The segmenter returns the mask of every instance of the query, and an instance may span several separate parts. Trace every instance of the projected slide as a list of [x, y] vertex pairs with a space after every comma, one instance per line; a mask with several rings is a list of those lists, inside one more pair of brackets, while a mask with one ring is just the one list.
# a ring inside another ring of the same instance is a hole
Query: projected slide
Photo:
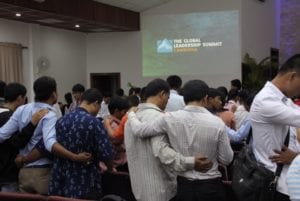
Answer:
[[236, 69], [237, 65], [240, 66], [239, 11], [219, 11], [217, 12], [193, 13], [177, 15], [148, 15], [142, 17], [142, 34], [143, 56], [143, 76], [155, 76], [175, 74], [182, 75], [202, 75], [216, 73], [224, 74]]

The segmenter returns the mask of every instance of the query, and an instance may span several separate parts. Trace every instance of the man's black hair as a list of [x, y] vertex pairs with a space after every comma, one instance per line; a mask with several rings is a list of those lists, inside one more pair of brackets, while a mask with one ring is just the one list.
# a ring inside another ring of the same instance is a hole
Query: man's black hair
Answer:
[[234, 79], [232, 80], [231, 81], [231, 85], [235, 87], [239, 90], [241, 89], [242, 85], [241, 81], [238, 79]]
[[279, 69], [278, 73], [281, 74], [285, 74], [285, 73], [290, 71], [293, 70], [297, 71], [297, 73], [300, 73], [300, 54], [296, 54], [294, 55], [287, 60]]
[[92, 88], [87, 90], [83, 93], [81, 98], [82, 102], [85, 101], [89, 104], [93, 103], [97, 101], [98, 101], [99, 104], [101, 104], [103, 97], [101, 93], [98, 89], [94, 88]]
[[23, 85], [19, 83], [9, 83], [4, 89], [4, 96], [5, 102], [12, 102], [16, 100], [19, 96], [25, 97], [27, 91], [24, 85]]
[[200, 101], [204, 99], [208, 94], [209, 88], [207, 84], [203, 81], [199, 80], [189, 80], [183, 87], [182, 92], [184, 99], [185, 103], [188, 104], [189, 102], [196, 101]]
[[121, 97], [124, 96], [124, 90], [122, 88], [118, 88], [115, 93], [116, 93], [116, 95]]
[[6, 85], [6, 83], [4, 81], [0, 80], [0, 97], [4, 97], [4, 89]]
[[82, 94], [85, 90], [85, 87], [81, 84], [77, 83], [79, 84], [75, 84], [72, 88], [72, 92], [76, 92], [74, 93], [78, 92], [81, 92]]
[[147, 99], [152, 96], [156, 96], [159, 92], [163, 91], [167, 93], [169, 93], [170, 89], [169, 84], [165, 81], [161, 79], [155, 79], [148, 83], [147, 87], [146, 85], [145, 94], [145, 99]]
[[166, 81], [167, 81], [168, 85], [169, 84], [171, 89], [179, 89], [181, 87], [182, 83], [182, 81], [180, 77], [176, 75], [172, 75], [168, 77]]
[[113, 97], [110, 101], [108, 105], [108, 107], [110, 114], [113, 114], [117, 108], [120, 111], [126, 109], [126, 110], [129, 109], [129, 104], [127, 100], [123, 98], [119, 97]]
[[44, 101], [48, 100], [51, 96], [53, 92], [56, 92], [57, 88], [56, 82], [55, 79], [52, 78], [47, 76], [43, 76], [35, 80], [33, 88], [34, 89], [35, 97], [35, 101]]

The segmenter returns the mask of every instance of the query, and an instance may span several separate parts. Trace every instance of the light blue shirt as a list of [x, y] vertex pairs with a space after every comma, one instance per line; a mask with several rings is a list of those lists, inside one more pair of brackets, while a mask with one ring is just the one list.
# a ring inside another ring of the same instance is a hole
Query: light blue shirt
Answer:
[[251, 126], [251, 121], [248, 119], [244, 121], [243, 122], [239, 129], [236, 131], [228, 127], [227, 128], [227, 134], [229, 138], [232, 142], [240, 142], [248, 136]]
[[[24, 156], [29, 154], [42, 137], [45, 145], [46, 149], [51, 152], [52, 147], [56, 141], [56, 133], [55, 126], [57, 119], [56, 113], [54, 108], [49, 105], [45, 103], [35, 102], [37, 103], [31, 103], [18, 107], [17, 109], [7, 123], [0, 128], [0, 144], [5, 140], [10, 138], [16, 131], [20, 131], [24, 127], [30, 122], [33, 114], [43, 108], [49, 109], [49, 112], [41, 119], [36, 128], [33, 135], [30, 140], [28, 144], [24, 148], [20, 150], [20, 154]], [[26, 165], [27, 166], [38, 165], [42, 165], [52, 163], [46, 158], [42, 158], [34, 162]]]
[[293, 161], [288, 170], [287, 176], [287, 180], [288, 190], [290, 197], [291, 200], [300, 200], [300, 156], [298, 155]]

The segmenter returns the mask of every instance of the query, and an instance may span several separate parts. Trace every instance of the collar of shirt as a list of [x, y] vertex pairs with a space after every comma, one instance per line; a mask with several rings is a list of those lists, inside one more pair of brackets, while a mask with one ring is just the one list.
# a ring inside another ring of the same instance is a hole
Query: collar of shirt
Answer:
[[156, 105], [151, 103], [141, 103], [143, 104], [139, 104], [138, 109], [141, 110], [152, 109], [156, 110], [160, 112], [164, 112]]
[[55, 112], [55, 109], [53, 108], [54, 107], [46, 103], [39, 102], [35, 102], [34, 105], [35, 107], [42, 108], [46, 108], [54, 112]]
[[190, 105], [186, 105], [188, 106], [185, 106], [184, 110], [190, 112], [195, 112], [206, 113], [210, 114], [212, 113], [205, 108], [201, 106]]
[[281, 91], [276, 87], [278, 86], [275, 86], [272, 82], [268, 81], [265, 85], [265, 87], [269, 88], [271, 92], [272, 91], [277, 97], [279, 97], [283, 103], [286, 103], [288, 99], [289, 98], [285, 96], [282, 92], [283, 91]]
[[177, 94], [178, 96], [178, 92], [176, 90], [172, 89], [170, 90], [170, 94]]

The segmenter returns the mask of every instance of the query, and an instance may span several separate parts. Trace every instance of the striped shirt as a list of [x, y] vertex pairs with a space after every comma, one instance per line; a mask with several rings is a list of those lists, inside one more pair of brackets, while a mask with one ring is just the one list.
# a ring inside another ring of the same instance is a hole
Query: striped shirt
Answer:
[[211, 179], [221, 177], [221, 174], [218, 169], [218, 162], [227, 165], [233, 160], [233, 152], [230, 145], [229, 139], [226, 133], [226, 127], [221, 119], [211, 114], [209, 111], [202, 107], [198, 106], [187, 105], [183, 110], [173, 112], [169, 112], [159, 117], [153, 118], [151, 123], [141, 123], [133, 112], [130, 112], [128, 116], [128, 126], [130, 126], [134, 134], [143, 137], [153, 136], [162, 133], [167, 133], [171, 146], [179, 153], [185, 156], [195, 156], [199, 154], [206, 156], [213, 162], [213, 167], [205, 173], [199, 172], [192, 170], [186, 171], [178, 174], [190, 180], [196, 180]]
[[[166, 135], [163, 135], [145, 139], [139, 138], [133, 135], [131, 127], [126, 124], [125, 129], [125, 141], [127, 157], [129, 169], [132, 188], [135, 198], [139, 201], [166, 201], [171, 199], [176, 193], [176, 183], [174, 171], [186, 171], [194, 168], [194, 157], [184, 157], [169, 147], [169, 141]], [[155, 105], [150, 103], [139, 104], [139, 109], [136, 115], [139, 120], [143, 122], [150, 122], [163, 115], [162, 111]]]
[[287, 182], [289, 195], [291, 200], [300, 200], [300, 156], [297, 156], [293, 161], [288, 170], [287, 177]]

